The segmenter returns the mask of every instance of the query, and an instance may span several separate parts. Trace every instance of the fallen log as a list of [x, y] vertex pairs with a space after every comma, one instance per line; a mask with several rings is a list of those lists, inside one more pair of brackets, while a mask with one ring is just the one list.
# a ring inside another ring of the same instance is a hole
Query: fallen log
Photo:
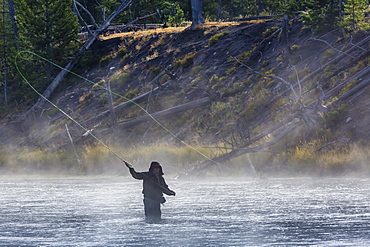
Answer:
[[339, 92], [348, 84], [353, 81], [360, 79], [366, 76], [368, 76], [369, 73], [370, 75], [370, 66], [368, 66], [366, 67], [354, 75], [349, 78], [332, 89], [325, 94], [324, 99], [324, 100], [328, 100]]
[[[270, 141], [257, 146], [256, 147], [240, 149], [235, 149], [232, 151], [228, 153], [222, 155], [210, 160], [208, 160], [196, 166], [190, 171], [189, 170], [188, 175], [193, 176], [198, 174], [202, 171], [210, 167], [215, 165], [219, 165], [219, 164], [234, 158], [236, 158], [242, 155], [249, 153], [257, 152], [262, 151], [262, 149], [273, 145], [280, 141], [283, 138], [293, 130], [297, 127], [304, 123], [302, 121], [298, 121], [293, 123], [292, 123], [287, 126], [283, 126], [275, 130], [276, 131], [280, 129], [280, 128], [284, 128], [283, 130], [279, 131], [279, 133], [274, 139]], [[276, 129], [276, 126], [273, 128], [272, 129]], [[282, 124], [277, 124], [280, 125]]]
[[[273, 140], [267, 143], [258, 146], [253, 148], [242, 148], [234, 149], [229, 152], [212, 159], [203, 162], [196, 166], [190, 171], [189, 170], [188, 175], [193, 176], [206, 169], [212, 166], [219, 165], [219, 164], [247, 153], [260, 151], [261, 149], [274, 144], [279, 141], [292, 130], [297, 127], [303, 123], [302, 121], [290, 124], [295, 118], [300, 117], [298, 112], [291, 115], [282, 121], [278, 123], [257, 135], [253, 137], [246, 143], [242, 146], [247, 147], [274, 132], [276, 132], [282, 128], [284, 128], [277, 137]], [[288, 123], [288, 127], [285, 127]]]
[[350, 98], [361, 91], [365, 88], [370, 85], [370, 78], [367, 78], [367, 79], [363, 81], [350, 90], [339, 97], [338, 98], [337, 100], [332, 103], [335, 105], [336, 105], [340, 102], [344, 100], [346, 100]]
[[[361, 48], [361, 46], [366, 45], [370, 40], [370, 36], [368, 36], [350, 48], [344, 51], [346, 53], [342, 53], [337, 56], [321, 66], [317, 69], [309, 74], [305, 77], [300, 80], [300, 84], [303, 86], [305, 82], [306, 82], [312, 79], [312, 78], [320, 73], [328, 66], [338, 62], [344, 58], [349, 56], [346, 54], [349, 54]], [[284, 95], [290, 91], [290, 88], [287, 88], [277, 95], [270, 100], [267, 104], [268, 105], [272, 104], [274, 102], [278, 99], [283, 95]], [[352, 59], [348, 62], [353, 62], [357, 60], [358, 59]], [[363, 55], [360, 55], [356, 54], [356, 57], [359, 57]], [[294, 83], [293, 87], [297, 86]], [[367, 52], [363, 52], [363, 54], [367, 53], [368, 51]]]

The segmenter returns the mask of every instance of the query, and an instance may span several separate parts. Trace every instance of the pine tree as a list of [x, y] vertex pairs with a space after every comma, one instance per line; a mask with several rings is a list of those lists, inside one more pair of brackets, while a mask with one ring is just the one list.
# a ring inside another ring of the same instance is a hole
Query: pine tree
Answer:
[[[57, 64], [62, 66], [66, 64], [69, 57], [79, 48], [76, 41], [79, 27], [76, 17], [72, 10], [72, 0], [16, 0], [17, 23], [19, 27], [19, 31], [20, 45], [22, 49], [30, 50], [43, 57]], [[50, 64], [34, 57], [34, 61], [25, 61], [24, 68], [28, 70], [28, 75], [30, 79], [34, 79], [34, 85], [38, 86], [39, 90], [43, 90], [51, 81], [54, 74], [59, 70]]]
[[365, 12], [368, 8], [368, 0], [347, 0], [344, 4], [344, 9], [342, 19], [340, 22], [340, 26], [346, 30], [349, 31], [356, 31], [368, 29], [370, 28], [370, 24], [367, 17], [365, 16]]
[[306, 25], [311, 25], [314, 33], [324, 32], [332, 29], [336, 27], [338, 23], [340, 14], [340, 3], [336, 0], [312, 0], [310, 4], [307, 5], [309, 9], [306, 14], [302, 16], [303, 20]]
[[[5, 0], [1, 2], [0, 29], [0, 52], [1, 56], [0, 63], [0, 80], [1, 90], [4, 96], [0, 98], [0, 102], [7, 106], [9, 102], [8, 98], [8, 94], [9, 90], [14, 82], [14, 72], [13, 59], [14, 53], [16, 49], [17, 44], [16, 40], [17, 34], [17, 28], [15, 22], [14, 4], [12, 0]], [[0, 107], [0, 116], [3, 110]]]

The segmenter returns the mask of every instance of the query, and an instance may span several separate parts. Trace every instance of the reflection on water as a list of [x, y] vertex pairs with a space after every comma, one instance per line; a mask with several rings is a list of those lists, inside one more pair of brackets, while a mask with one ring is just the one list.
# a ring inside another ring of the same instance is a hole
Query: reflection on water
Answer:
[[369, 191], [370, 179], [288, 179], [244, 180], [182, 181], [166, 179], [171, 186], [177, 193], [177, 197], [167, 197], [167, 203], [162, 207], [163, 221], [157, 224], [148, 224], [144, 222], [141, 192], [141, 183], [128, 178], [119, 178], [97, 179], [86, 178], [76, 179], [34, 179], [0, 178], [0, 246], [185, 246], [370, 246], [370, 195]]

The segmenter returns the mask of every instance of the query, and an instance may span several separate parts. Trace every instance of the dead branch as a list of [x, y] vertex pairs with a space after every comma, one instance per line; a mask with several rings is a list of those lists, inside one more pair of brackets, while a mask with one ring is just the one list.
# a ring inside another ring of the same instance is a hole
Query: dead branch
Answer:
[[[277, 143], [289, 133], [294, 129], [302, 124], [302, 123], [303, 122], [299, 121], [298, 122], [292, 123], [285, 127], [284, 126], [284, 130], [280, 131], [278, 135], [271, 141], [262, 144], [253, 148], [237, 149], [223, 155], [217, 157], [211, 160], [208, 160], [200, 164], [188, 173], [190, 176], [195, 175], [204, 170], [210, 167], [224, 162], [248, 153], [258, 152], [265, 148], [273, 145]], [[282, 125], [281, 128], [283, 128]]]
[[74, 10], [79, 18], [84, 24], [89, 34], [89, 36], [93, 35], [92, 31], [91, 30], [86, 22], [82, 17], [79, 11], [78, 10], [77, 5], [83, 10], [87, 13], [90, 18], [92, 22], [92, 25], [96, 27], [97, 29], [98, 25], [94, 18], [88, 10], [81, 4], [78, 1], [74, 0], [73, 2], [73, 6]]
[[[342, 59], [346, 56], [348, 55], [342, 53], [341, 54], [329, 61], [325, 64], [321, 66], [318, 69], [311, 73], [301, 80], [301, 83], [303, 83], [308, 80], [315, 76], [319, 73], [323, 71], [324, 69], [325, 68], [333, 63], [334, 63]], [[367, 44], [370, 40], [370, 36], [368, 36], [354, 46], [345, 51], [348, 54], [353, 51], [357, 49], [361, 46]]]
[[309, 40], [317, 41], [322, 42], [326, 44], [332, 49], [340, 53], [348, 56], [354, 59], [355, 57], [351, 55], [346, 52], [344, 52], [332, 46], [331, 44], [324, 40], [316, 38], [310, 38]]

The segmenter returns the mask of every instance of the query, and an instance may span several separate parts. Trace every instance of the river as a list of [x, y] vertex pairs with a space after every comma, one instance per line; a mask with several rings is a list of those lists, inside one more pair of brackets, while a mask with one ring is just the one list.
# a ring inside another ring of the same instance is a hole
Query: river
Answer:
[[182, 246], [370, 246], [370, 179], [358, 178], [317, 179], [312, 178], [268, 179], [233, 179], [227, 178], [207, 180], [174, 180], [167, 178], [167, 183], [177, 193], [176, 197], [166, 197], [167, 201], [162, 208], [163, 220], [159, 223], [149, 224], [144, 221], [141, 191], [141, 182], [125, 177], [39, 178], [11, 178], [1, 177], [0, 182], [0, 246]]

